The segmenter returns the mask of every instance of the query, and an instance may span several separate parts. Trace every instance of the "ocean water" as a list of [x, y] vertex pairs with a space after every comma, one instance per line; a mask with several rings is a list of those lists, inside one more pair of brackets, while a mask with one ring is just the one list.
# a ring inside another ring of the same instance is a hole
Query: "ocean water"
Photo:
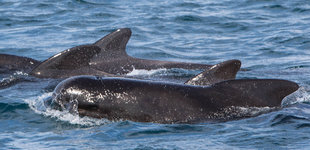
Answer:
[[[53, 55], [64, 50], [75, 46], [94, 42], [114, 30], [125, 27], [131, 28], [133, 34], [127, 46], [127, 53], [132, 56], [140, 58], [162, 60], [215, 64], [228, 59], [241, 59], [243, 71], [238, 72], [237, 78], [274, 78], [295, 81], [300, 85], [300, 90], [285, 99], [281, 110], [274, 111], [249, 118], [224, 122], [189, 124], [166, 124], [144, 123], [128, 121], [110, 121], [103, 119], [83, 118], [45, 107], [43, 101], [51, 96], [53, 90], [59, 81], [48, 79], [38, 79], [21, 72], [15, 72], [11, 74], [0, 74], [0, 82], [7, 87], [0, 89], [0, 149], [310, 149], [310, 25], [310, 3], [306, 0], [285, 1], [281, 0], [224, 0], [162, 1], [135, 0], [131, 1], [67, 0], [62, 1], [50, 0], [35, 1], [25, 0], [0, 0], [0, 53], [10, 54], [29, 57], [39, 60], [44, 60]], [[180, 69], [161, 69], [152, 71], [135, 70], [128, 75], [151, 79], [172, 82], [182, 82], [199, 72]], [[252, 113], [262, 112], [270, 108], [258, 108], [254, 110], [245, 109], [244, 111]]]

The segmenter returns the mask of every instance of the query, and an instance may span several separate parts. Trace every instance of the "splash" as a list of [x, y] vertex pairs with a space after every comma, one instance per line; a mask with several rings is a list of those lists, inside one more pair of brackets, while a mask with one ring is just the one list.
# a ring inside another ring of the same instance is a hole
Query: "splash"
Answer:
[[95, 126], [107, 124], [112, 122], [105, 119], [98, 119], [86, 117], [81, 117], [77, 115], [72, 114], [67, 111], [61, 111], [47, 107], [44, 104], [46, 100], [51, 98], [52, 94], [52, 92], [48, 93], [44, 93], [43, 95], [24, 100], [34, 112], [38, 114], [42, 115], [46, 117], [55, 118], [58, 120], [68, 122], [71, 124], [75, 124], [89, 126]]
[[198, 72], [199, 74], [199, 70], [191, 70], [176, 68], [169, 69], [163, 68], [159, 69], [148, 70], [140, 69], [134, 69], [126, 75], [129, 77], [131, 77], [144, 79], [157, 81], [161, 81], [178, 83], [182, 83], [182, 84], [190, 78], [191, 78], [197, 74]]
[[310, 100], [310, 87], [306, 86], [301, 86], [297, 91], [289, 95], [282, 100], [282, 105], [285, 106], [292, 105], [298, 103], [303, 103], [308, 102], [309, 104]]
[[28, 74], [20, 71], [16, 71], [13, 75], [11, 75], [8, 77], [2, 78], [0, 81], [0, 89], [7, 88], [16, 84], [24, 81], [29, 81], [26, 79], [28, 76]]

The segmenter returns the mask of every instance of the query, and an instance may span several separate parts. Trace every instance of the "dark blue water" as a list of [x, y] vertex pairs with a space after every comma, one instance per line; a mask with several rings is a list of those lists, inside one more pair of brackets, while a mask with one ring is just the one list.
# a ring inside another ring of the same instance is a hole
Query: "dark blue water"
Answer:
[[[40, 80], [30, 77], [22, 72], [0, 75], [1, 82], [15, 83], [14, 85], [0, 90], [0, 149], [310, 149], [310, 13], [310, 4], [308, 0], [285, 1], [281, 0], [236, 0], [156, 1], [127, 1], [71, 0], [60, 1], [44, 0], [40, 1], [20, 0], [0, 0], [0, 53], [4, 53], [25, 56], [40, 60], [44, 60], [53, 55], [68, 48], [83, 44], [91, 43], [118, 28], [127, 27], [131, 28], [133, 33], [127, 47], [127, 53], [132, 56], [141, 58], [213, 64], [230, 59], [238, 59], [242, 61], [242, 66], [246, 71], [239, 72], [237, 78], [275, 78], [291, 80], [297, 82], [301, 87], [298, 92], [285, 99], [283, 109], [250, 118], [226, 122], [193, 124], [174, 124], [170, 125], [124, 121], [112, 122], [102, 119], [82, 118], [44, 107], [43, 101], [50, 96], [57, 82], [48, 79]], [[135, 70], [130, 75], [174, 82], [179, 82], [194, 75], [195, 71], [161, 69], [149, 71]], [[257, 108], [257, 110], [244, 110], [245, 112], [256, 113], [270, 108]]]

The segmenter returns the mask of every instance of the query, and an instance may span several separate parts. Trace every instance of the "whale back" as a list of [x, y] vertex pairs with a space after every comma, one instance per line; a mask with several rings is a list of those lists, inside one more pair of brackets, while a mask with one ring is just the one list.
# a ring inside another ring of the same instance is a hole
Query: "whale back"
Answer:
[[[59, 53], [49, 58], [43, 62], [31, 71], [31, 75], [38, 77], [45, 78], [60, 78], [69, 77], [75, 75], [90, 75], [111, 76], [115, 76], [110, 74], [109, 74], [97, 66], [104, 65], [102, 62], [106, 62], [107, 60], [112, 59], [119, 58], [123, 56], [127, 56], [125, 49], [127, 43], [131, 35], [130, 29], [124, 28], [125, 29], [120, 29], [107, 35], [93, 44], [77, 46], [66, 50]], [[108, 63], [106, 66], [109, 67]], [[60, 73], [65, 72], [67, 73]]]
[[12, 55], [6, 54], [0, 54], [0, 72], [7, 73], [7, 72], [16, 71], [22, 71], [26, 73], [28, 73], [35, 67], [42, 62], [40, 62], [40, 61], [25, 57]]
[[246, 107], [280, 107], [282, 102], [283, 98], [298, 90], [299, 86], [294, 82], [285, 80], [275, 79], [240, 79], [238, 80], [230, 80], [217, 83], [211, 86], [212, 89], [218, 92], [212, 93], [218, 97], [226, 97], [225, 102], [221, 101], [221, 105], [225, 104], [230, 105]]
[[144, 80], [138, 80], [122, 78], [101, 78], [90, 76], [81, 76], [66, 79], [56, 87], [53, 96], [54, 103], [57, 103], [63, 109], [69, 110], [69, 112], [74, 112], [82, 116], [88, 116], [98, 118], [104, 118], [112, 120], [117, 120], [122, 119], [143, 122], [172, 123], [179, 122], [185, 122], [189, 123], [197, 121], [224, 119], [216, 117], [216, 114], [224, 113], [229, 114], [231, 110], [225, 108], [238, 107], [275, 107], [279, 108], [283, 98], [292, 93], [298, 89], [298, 85], [293, 82], [285, 80], [269, 79], [253, 79], [231, 80], [221, 82], [208, 86], [196, 86], [180, 84], [148, 81]]

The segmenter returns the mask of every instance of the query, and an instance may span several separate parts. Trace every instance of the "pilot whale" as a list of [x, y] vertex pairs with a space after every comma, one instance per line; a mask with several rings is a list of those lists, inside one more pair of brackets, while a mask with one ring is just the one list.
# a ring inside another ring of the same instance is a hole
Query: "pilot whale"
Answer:
[[[235, 79], [237, 73], [240, 69], [241, 65], [241, 61], [237, 60], [228, 60], [214, 65], [205, 71], [204, 71], [199, 74], [191, 81], [190, 80], [185, 83], [185, 84], [196, 85], [207, 85], [211, 84], [220, 80], [226, 80]], [[5, 60], [5, 59], [12, 60], [20, 60], [16, 62], [5, 61], [3, 62], [7, 62], [6, 65], [0, 66], [0, 72], [2, 67], [5, 71], [8, 74], [7, 69], [11, 71], [17, 71], [14, 69], [19, 68], [20, 70], [18, 71], [23, 71], [25, 72], [31, 70], [32, 67], [40, 63], [40, 62], [35, 60], [24, 57], [20, 57], [11, 55], [7, 55], [2, 59]], [[5, 88], [6, 88], [20, 82], [27, 81], [27, 79], [12, 78], [7, 78], [7, 79], [0, 81], [0, 89]], [[101, 75], [101, 77], [115, 77], [118, 75], [114, 75], [106, 74], [105, 75]], [[128, 76], [125, 77], [129, 78], [133, 78], [134, 77]], [[3, 55], [0, 55], [0, 59]]]
[[[65, 78], [78, 75], [114, 76], [122, 76], [130, 72], [134, 69], [143, 69], [147, 70], [163, 68], [178, 68], [202, 70], [210, 68], [212, 65], [192, 63], [174, 62], [169, 61], [149, 60], [131, 57], [125, 51], [127, 44], [131, 36], [131, 30], [128, 28], [121, 28], [109, 34], [92, 44], [76, 46], [77, 47], [70, 48], [55, 55], [42, 62], [29, 58], [15, 56], [11, 56], [4, 54], [0, 54], [0, 58], [5, 58], [0, 61], [0, 68], [8, 68], [14, 70], [18, 70], [19, 68], [29, 74], [39, 78]], [[20, 65], [12, 65], [8, 67], [9, 63], [13, 64], [17, 63]], [[23, 60], [32, 60], [27, 63]], [[28, 67], [23, 67], [22, 64], [24, 64]]]
[[181, 84], [130, 79], [126, 78], [86, 76], [75, 76], [67, 79], [58, 84], [53, 93], [51, 105], [60, 110], [66, 110], [71, 113], [83, 116], [87, 116], [97, 118], [105, 118], [111, 120], [129, 120], [139, 122], [170, 123], [190, 123], [221, 120], [224, 117], [218, 114], [229, 113], [232, 107], [265, 107], [280, 108], [282, 99], [297, 90], [300, 87], [295, 83], [287, 80], [271, 79], [242, 79], [221, 81], [208, 86]]
[[17, 71], [29, 72], [33, 70], [32, 69], [41, 63], [40, 61], [25, 57], [12, 55], [6, 54], [0, 54], [0, 73], [7, 73]]

